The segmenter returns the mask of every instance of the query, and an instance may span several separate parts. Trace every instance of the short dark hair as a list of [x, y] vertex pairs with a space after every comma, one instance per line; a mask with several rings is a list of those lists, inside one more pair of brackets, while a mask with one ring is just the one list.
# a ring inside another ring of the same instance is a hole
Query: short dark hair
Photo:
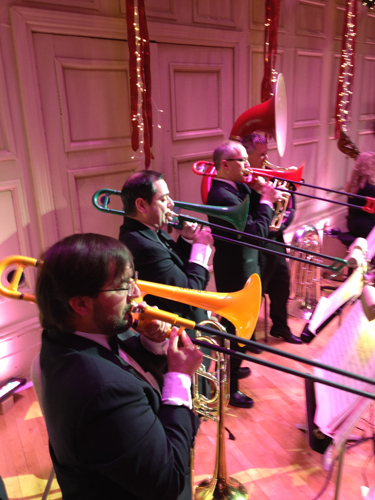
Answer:
[[238, 149], [239, 142], [235, 141], [226, 141], [216, 148], [213, 153], [213, 160], [216, 170], [219, 170], [221, 167], [221, 163], [223, 159], [226, 159], [232, 156], [235, 152], [236, 146]]
[[150, 170], [142, 170], [131, 175], [126, 181], [122, 189], [121, 194], [125, 215], [132, 216], [136, 216], [136, 207], [135, 203], [138, 198], [142, 198], [150, 204], [156, 192], [154, 184], [155, 182], [164, 178], [164, 175], [158, 172]]
[[244, 146], [248, 153], [252, 152], [256, 149], [256, 145], [259, 144], [267, 144], [268, 141], [267, 141], [266, 137], [254, 132], [246, 135], [241, 139], [241, 144]]
[[65, 332], [72, 332], [74, 329], [71, 324], [74, 314], [69, 302], [72, 297], [83, 296], [97, 297], [98, 292], [111, 276], [114, 267], [114, 277], [118, 276], [128, 266], [134, 268], [132, 255], [126, 246], [118, 240], [104, 235], [89, 233], [69, 236], [51, 246], [41, 257], [42, 263], [36, 285], [36, 297], [39, 310], [40, 322], [43, 328], [56, 328]]

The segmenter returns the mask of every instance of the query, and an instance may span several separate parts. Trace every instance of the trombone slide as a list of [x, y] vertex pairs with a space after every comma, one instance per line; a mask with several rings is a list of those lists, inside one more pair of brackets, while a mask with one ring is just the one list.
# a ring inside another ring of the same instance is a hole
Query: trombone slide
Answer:
[[133, 320], [133, 328], [137, 328], [146, 319], [156, 319], [170, 324], [173, 326], [177, 325], [181, 328], [195, 329], [196, 324], [194, 321], [179, 317], [177, 314], [172, 313], [149, 306], [144, 307], [135, 305], [131, 313]]

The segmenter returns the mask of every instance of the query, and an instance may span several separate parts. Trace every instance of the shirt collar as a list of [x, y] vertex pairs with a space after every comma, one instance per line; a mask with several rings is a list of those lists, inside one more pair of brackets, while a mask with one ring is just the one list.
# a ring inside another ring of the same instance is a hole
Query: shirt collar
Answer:
[[216, 180], [220, 180], [222, 182], [227, 183], [233, 187], [234, 187], [237, 191], [238, 189], [236, 182], [232, 181], [228, 179], [219, 178]]
[[88, 339], [97, 343], [108, 349], [111, 349], [109, 345], [109, 344], [108, 340], [110, 336], [109, 335], [92, 333], [87, 332], [75, 331], [74, 334]]

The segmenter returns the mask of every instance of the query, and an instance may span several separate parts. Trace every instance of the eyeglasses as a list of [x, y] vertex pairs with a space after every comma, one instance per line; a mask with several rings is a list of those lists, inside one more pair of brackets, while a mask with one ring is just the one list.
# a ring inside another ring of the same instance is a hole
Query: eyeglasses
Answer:
[[248, 158], [232, 158], [228, 159], [225, 159], [225, 161], [237, 161], [241, 163], [249, 163], [249, 162]]
[[137, 282], [138, 277], [138, 273], [137, 270], [134, 274], [134, 278], [128, 280], [124, 286], [119, 288], [109, 289], [102, 289], [98, 290], [98, 294], [99, 292], [120, 291], [127, 291], [128, 295], [132, 295], [134, 293]]

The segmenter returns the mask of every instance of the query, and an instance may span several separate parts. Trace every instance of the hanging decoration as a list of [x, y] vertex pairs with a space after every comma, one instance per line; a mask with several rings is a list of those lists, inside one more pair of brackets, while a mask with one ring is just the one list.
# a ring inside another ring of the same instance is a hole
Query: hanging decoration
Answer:
[[275, 69], [277, 50], [278, 24], [280, 8], [280, 0], [266, 0], [265, 38], [264, 45], [264, 74], [261, 87], [261, 103], [267, 100], [274, 94], [274, 86], [276, 82], [277, 76]]
[[354, 73], [354, 60], [355, 48], [356, 30], [357, 8], [357, 0], [347, 0], [346, 13], [343, 32], [341, 56], [337, 90], [336, 109], [336, 115], [335, 138], [340, 138], [341, 133], [347, 133], [347, 123], [352, 93], [352, 85]]
[[375, 0], [363, 0], [362, 3], [363, 5], [368, 7], [371, 11], [372, 10], [375, 8]]
[[152, 126], [151, 74], [150, 73], [150, 48], [148, 31], [144, 4], [144, 0], [126, 0], [126, 14], [128, 38], [131, 106], [132, 133], [131, 142], [133, 151], [138, 151], [145, 156], [145, 169], [150, 166], [152, 156], [151, 149], [153, 143]]

